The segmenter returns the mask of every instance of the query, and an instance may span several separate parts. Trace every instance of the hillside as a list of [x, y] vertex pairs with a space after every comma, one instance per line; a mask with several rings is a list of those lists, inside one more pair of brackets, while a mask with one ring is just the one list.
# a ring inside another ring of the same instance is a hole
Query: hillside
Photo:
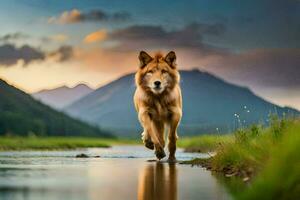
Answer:
[[38, 92], [32, 94], [33, 97], [50, 106], [59, 110], [69, 105], [84, 96], [93, 91], [94, 90], [84, 84], [80, 84], [72, 88], [65, 86], [59, 87], [54, 89], [46, 90], [42, 90]]
[[[228, 132], [238, 127], [258, 122], [267, 123], [270, 113], [275, 113], [281, 116], [285, 113], [293, 115], [300, 113], [293, 109], [285, 107], [281, 107], [268, 102], [252, 93], [249, 89], [228, 83], [208, 73], [195, 70], [190, 71], [181, 71], [181, 84], [183, 95], [183, 116], [180, 127], [180, 135], [189, 135], [212, 132]], [[118, 79], [98, 89], [77, 101], [65, 109], [68, 114], [91, 123], [100, 125], [110, 130], [119, 135], [124, 136], [138, 137], [141, 130], [134, 108], [132, 99], [135, 88], [134, 81], [134, 74], [129, 74]]]
[[4, 81], [0, 79], [0, 135], [8, 134], [19, 135], [27, 135], [32, 133], [43, 136], [101, 136], [106, 137], [110, 136], [108, 133], [78, 120], [76, 120], [60, 112], [56, 111], [45, 105], [35, 100], [29, 95], [18, 89], [8, 84]]

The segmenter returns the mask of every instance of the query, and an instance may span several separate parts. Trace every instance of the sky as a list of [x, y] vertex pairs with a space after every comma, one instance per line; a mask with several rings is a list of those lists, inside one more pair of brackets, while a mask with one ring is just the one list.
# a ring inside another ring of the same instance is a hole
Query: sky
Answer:
[[136, 71], [139, 65], [138, 56], [139, 51], [144, 50], [150, 54], [158, 51], [166, 53], [172, 50], [176, 52], [178, 69], [198, 69], [209, 72], [232, 83], [250, 88], [254, 93], [274, 103], [284, 106], [290, 106], [300, 109], [300, 0], [225, 0], [191, 0], [187, 1], [179, 0], [152, 1], [136, 0], [87, 0], [60, 1], [52, 0], [1, 0], [0, 15], [0, 77], [19, 88], [29, 93], [57, 87], [64, 85], [71, 87], [83, 82], [95, 89], [125, 74]]

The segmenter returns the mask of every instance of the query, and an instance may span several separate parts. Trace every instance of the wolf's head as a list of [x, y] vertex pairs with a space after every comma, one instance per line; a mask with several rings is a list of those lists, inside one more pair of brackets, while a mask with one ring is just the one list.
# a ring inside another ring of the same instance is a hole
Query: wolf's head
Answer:
[[144, 51], [141, 51], [139, 55], [140, 66], [136, 75], [136, 84], [141, 87], [145, 90], [154, 94], [161, 94], [168, 91], [172, 90], [179, 81], [179, 75], [178, 71], [176, 67], [176, 55], [174, 51], [169, 52], [166, 56], [161, 55], [163, 54], [158, 53], [153, 57], [152, 57]]

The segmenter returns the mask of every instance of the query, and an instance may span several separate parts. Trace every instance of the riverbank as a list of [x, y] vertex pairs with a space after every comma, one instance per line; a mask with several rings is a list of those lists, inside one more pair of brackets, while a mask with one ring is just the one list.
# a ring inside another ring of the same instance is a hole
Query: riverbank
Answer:
[[[27, 137], [9, 136], [2, 136], [0, 139], [0, 151], [15, 150], [58, 150], [82, 148], [103, 147], [103, 148], [112, 146], [113, 145], [143, 145], [143, 144], [140, 138], [134, 139], [116, 138], [112, 139], [104, 138], [82, 137], [39, 137], [31, 136]], [[200, 135], [202, 136], [188, 137], [183, 137], [178, 140], [178, 147], [184, 148], [186, 152], [201, 153], [205, 153], [213, 151], [217, 149], [219, 145], [226, 143], [230, 143], [234, 141], [233, 135]]]
[[75, 137], [0, 137], [0, 151], [15, 150], [58, 150], [82, 148], [95, 147], [100, 147], [105, 148], [109, 147], [113, 145], [128, 144], [136, 144], [137, 142], [136, 140], [124, 139], [117, 139], [97, 138]]
[[215, 151], [222, 145], [224, 145], [229, 144], [234, 142], [234, 138], [232, 134], [220, 135], [210, 134], [212, 135], [202, 135], [198, 136], [188, 137], [179, 138], [178, 142], [178, 146], [185, 149], [186, 153], [187, 152], [206, 153]]
[[300, 139], [299, 135], [300, 131], [300, 124], [299, 120], [281, 120], [273, 118], [269, 128], [263, 128], [259, 126], [253, 126], [248, 129], [241, 129], [235, 132], [231, 141], [220, 142], [216, 147], [214, 156], [208, 159], [197, 159], [190, 161], [184, 162], [184, 164], [200, 165], [212, 171], [221, 173], [228, 177], [239, 177], [245, 182], [251, 182], [250, 187], [229, 188], [235, 192], [235, 196], [239, 199], [298, 199], [300, 192], [300, 160], [299, 153]]

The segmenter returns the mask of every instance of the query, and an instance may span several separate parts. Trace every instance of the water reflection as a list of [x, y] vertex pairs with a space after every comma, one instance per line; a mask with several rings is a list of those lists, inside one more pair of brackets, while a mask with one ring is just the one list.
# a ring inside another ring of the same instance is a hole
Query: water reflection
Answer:
[[155, 199], [160, 200], [160, 199], [167, 200], [177, 200], [177, 170], [175, 164], [164, 164], [159, 162], [152, 164], [146, 165], [140, 173], [139, 175], [138, 190], [138, 200], [151, 200]]
[[[88, 150], [84, 153], [92, 155], [100, 155], [100, 158], [74, 158], [78, 151], [42, 152], [0, 152], [0, 200], [50, 200], [57, 199], [62, 200], [66, 199], [79, 200], [120, 200], [132, 200], [136, 199], [141, 200], [146, 200], [150, 199], [159, 200], [194, 200], [198, 199], [211, 200], [224, 200], [231, 199], [224, 187], [212, 176], [210, 172], [200, 168], [186, 165], [150, 162], [145, 161], [151, 158], [152, 154], [149, 157], [144, 147], [129, 146], [131, 147], [122, 146], [109, 149], [98, 149]], [[184, 160], [189, 160], [193, 155], [178, 151], [177, 158]], [[137, 158], [127, 158], [133, 155]]]

